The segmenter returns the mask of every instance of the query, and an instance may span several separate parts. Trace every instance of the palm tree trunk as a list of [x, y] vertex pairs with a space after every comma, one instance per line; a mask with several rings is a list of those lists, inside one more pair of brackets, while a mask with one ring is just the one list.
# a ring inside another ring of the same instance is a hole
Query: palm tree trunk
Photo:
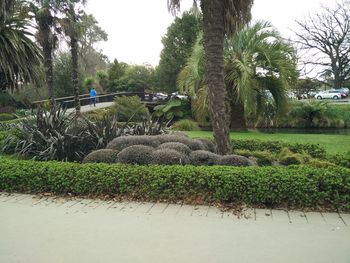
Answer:
[[236, 99], [231, 99], [230, 102], [230, 126], [230, 130], [241, 131], [245, 131], [247, 130], [246, 119], [245, 121], [244, 110], [244, 105], [240, 101], [236, 101]]
[[203, 35], [206, 60], [208, 88], [209, 102], [212, 126], [213, 127], [214, 137], [218, 147], [218, 152], [221, 154], [229, 154], [231, 151], [229, 135], [229, 131], [227, 123], [227, 114], [225, 104], [224, 72], [223, 46], [225, 30], [224, 29], [224, 9], [222, 0], [201, 0], [201, 6], [203, 14]]
[[71, 29], [70, 39], [70, 43], [72, 62], [72, 81], [74, 89], [74, 97], [76, 113], [80, 113], [80, 110], [79, 89], [78, 66], [78, 40], [76, 34], [76, 30], [74, 30], [75, 23], [77, 22], [76, 20], [76, 16], [75, 12], [74, 7], [72, 4], [70, 7], [70, 13], [72, 21], [71, 21], [73, 25]]
[[52, 52], [52, 46], [49, 40], [48, 40], [50, 36], [50, 31], [47, 31], [49, 32], [43, 34], [48, 37], [46, 38], [45, 36], [45, 40], [43, 44], [44, 65], [45, 71], [46, 83], [47, 85], [49, 98], [51, 107], [55, 104], [53, 86], [53, 71]]

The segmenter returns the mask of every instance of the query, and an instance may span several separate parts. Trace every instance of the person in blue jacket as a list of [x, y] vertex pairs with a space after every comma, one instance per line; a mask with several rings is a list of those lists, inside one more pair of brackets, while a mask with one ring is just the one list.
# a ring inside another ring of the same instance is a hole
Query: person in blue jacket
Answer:
[[97, 95], [96, 91], [94, 87], [92, 87], [90, 91], [90, 105], [91, 107], [93, 103], [94, 107], [96, 107], [96, 95]]

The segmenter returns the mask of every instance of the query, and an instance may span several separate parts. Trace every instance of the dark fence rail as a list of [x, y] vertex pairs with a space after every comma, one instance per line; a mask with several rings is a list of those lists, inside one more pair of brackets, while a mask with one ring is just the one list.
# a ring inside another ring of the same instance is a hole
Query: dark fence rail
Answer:
[[[134, 92], [120, 92], [116, 93], [107, 93], [96, 96], [97, 103], [112, 102], [116, 96], [139, 96], [142, 102], [146, 103], [147, 107], [153, 107], [157, 105], [162, 104], [169, 100], [169, 97], [161, 100], [157, 99], [156, 94], [152, 93]], [[74, 108], [74, 96], [55, 98], [55, 102], [66, 108]], [[90, 94], [84, 94], [79, 96], [79, 99], [81, 106], [90, 105]], [[32, 108], [35, 108], [39, 106], [49, 102], [49, 100], [43, 100], [39, 101], [32, 102]]]

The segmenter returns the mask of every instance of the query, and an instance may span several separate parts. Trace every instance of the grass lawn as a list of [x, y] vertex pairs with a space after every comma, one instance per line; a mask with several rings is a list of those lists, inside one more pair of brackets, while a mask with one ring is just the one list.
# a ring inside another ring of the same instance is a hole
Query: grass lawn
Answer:
[[[263, 133], [252, 131], [246, 132], [231, 132], [230, 135], [232, 139], [252, 139], [267, 140], [282, 141], [290, 143], [309, 143], [318, 144], [326, 148], [329, 153], [338, 153], [343, 152], [350, 151], [350, 135], [339, 135], [317, 134], [310, 134], [276, 133]], [[212, 132], [208, 131], [190, 131], [186, 132], [189, 136], [198, 138], [205, 137], [211, 137], [213, 136]]]

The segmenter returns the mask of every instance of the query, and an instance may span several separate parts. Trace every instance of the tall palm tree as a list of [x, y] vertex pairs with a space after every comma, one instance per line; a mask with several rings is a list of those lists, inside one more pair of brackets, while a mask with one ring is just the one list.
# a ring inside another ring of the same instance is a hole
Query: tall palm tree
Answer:
[[8, 0], [1, 2], [0, 11], [0, 89], [12, 89], [17, 87], [20, 82], [29, 82], [40, 83], [40, 66], [42, 58], [40, 50], [30, 38], [33, 36], [30, 29], [31, 25], [30, 20], [26, 11], [23, 1]]
[[62, 25], [65, 33], [69, 38], [69, 44], [71, 53], [72, 73], [72, 80], [74, 91], [74, 97], [76, 113], [80, 113], [80, 109], [79, 90], [78, 64], [78, 42], [80, 33], [78, 12], [76, 10], [76, 4], [80, 1], [67, 1], [63, 4], [61, 9], [65, 16], [61, 21], [61, 25]]
[[[223, 48], [225, 34], [230, 35], [236, 31], [239, 27], [247, 23], [251, 19], [250, 10], [254, 0], [201, 0], [200, 3], [203, 14], [203, 36], [206, 62], [208, 93], [211, 118], [214, 135], [215, 140], [217, 144], [219, 153], [224, 154], [231, 153], [229, 135], [229, 131], [226, 120], [225, 96], [224, 79], [224, 71]], [[168, 0], [168, 7], [175, 12], [180, 9], [180, 0]], [[198, 1], [194, 0], [195, 5]]]
[[38, 29], [36, 36], [39, 43], [41, 47], [44, 58], [44, 65], [46, 81], [51, 107], [54, 103], [53, 78], [53, 52], [55, 48], [57, 42], [57, 38], [56, 33], [60, 31], [58, 31], [58, 20], [56, 16], [59, 1], [55, 0], [36, 0], [32, 2], [31, 8], [34, 14]]
[[[246, 128], [246, 124], [244, 116], [246, 111], [258, 116], [265, 112], [264, 108], [266, 97], [266, 91], [271, 92], [274, 104], [276, 106], [278, 113], [283, 113], [286, 105], [286, 91], [297, 77], [295, 52], [289, 44], [282, 40], [278, 33], [273, 29], [269, 23], [258, 22], [251, 27], [246, 27], [232, 36], [231, 40], [226, 38], [224, 47], [225, 65], [224, 69], [225, 73], [225, 85], [231, 114], [230, 125], [232, 129], [242, 129]], [[186, 66], [180, 73], [178, 77], [178, 87], [197, 99], [194, 104], [194, 109], [202, 109], [197, 105], [203, 103], [204, 99], [196, 94], [205, 94], [206, 87], [203, 83], [206, 76], [203, 70], [204, 49], [199, 38]], [[202, 112], [197, 115], [205, 115]]]

